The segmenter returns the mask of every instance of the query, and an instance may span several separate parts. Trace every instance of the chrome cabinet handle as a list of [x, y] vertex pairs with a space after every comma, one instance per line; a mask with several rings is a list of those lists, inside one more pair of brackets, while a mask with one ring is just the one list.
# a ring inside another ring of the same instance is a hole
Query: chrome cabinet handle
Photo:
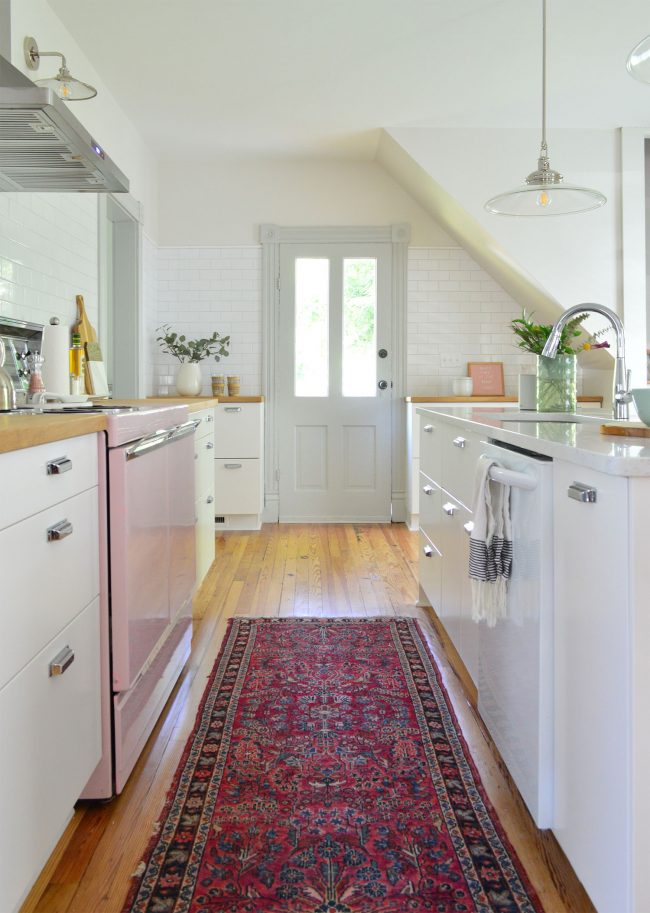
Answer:
[[465, 523], [464, 522], [463, 527], [464, 529], [468, 535], [472, 535], [471, 534], [474, 528], [474, 523], [473, 521], [469, 521]]
[[229, 407], [225, 407], [224, 410], [225, 412], [236, 413], [243, 411], [241, 406], [231, 406]]
[[211, 495], [209, 495], [206, 500], [207, 505], [208, 504], [212, 504], [214, 501], [214, 497]]
[[597, 489], [579, 482], [573, 482], [568, 489], [568, 496], [571, 498], [581, 502], [590, 503], [595, 503], [597, 500]]
[[453, 516], [457, 510], [457, 506], [450, 502], [446, 502], [442, 507], [443, 511], [449, 516]]
[[226, 463], [225, 465], [224, 463], [224, 468], [229, 470], [242, 468], [242, 464], [240, 463]]
[[214, 421], [214, 417], [213, 415], [209, 415], [205, 417], [206, 424]]
[[425, 557], [430, 558], [432, 557], [434, 553], [433, 549], [429, 546], [428, 545], [423, 547], [423, 553]]
[[425, 495], [432, 495], [433, 491], [434, 491], [433, 487], [429, 485], [424, 485], [426, 486], [423, 486], [422, 490]]
[[55, 475], [64, 473], [71, 470], [73, 465], [71, 459], [65, 456], [47, 462], [46, 469], [48, 475]]
[[63, 675], [76, 658], [74, 652], [67, 644], [55, 657], [49, 664], [49, 675], [50, 677]]
[[214, 448], [214, 443], [212, 442], [207, 442], [206, 445], [206, 449], [208, 449], [209, 450]]
[[466, 447], [467, 441], [462, 437], [458, 437], [452, 440], [453, 445], [457, 447], [462, 449]]
[[426, 424], [428, 425], [424, 425], [422, 430], [427, 433], [432, 433], [435, 427], [431, 424]]
[[47, 529], [47, 537], [48, 541], [59, 541], [65, 539], [73, 533], [73, 525], [69, 520], [65, 519]]

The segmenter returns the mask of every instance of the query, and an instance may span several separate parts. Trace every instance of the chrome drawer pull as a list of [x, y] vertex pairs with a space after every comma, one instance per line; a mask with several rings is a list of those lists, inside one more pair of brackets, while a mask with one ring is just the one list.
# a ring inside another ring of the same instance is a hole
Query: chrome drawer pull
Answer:
[[473, 521], [469, 521], [462, 525], [464, 529], [468, 535], [472, 535], [471, 534], [474, 528], [474, 523]]
[[214, 417], [213, 415], [209, 415], [205, 417], [205, 420], [207, 423], [212, 422], [214, 421]]
[[47, 462], [46, 469], [48, 475], [55, 475], [64, 473], [72, 469], [72, 460], [65, 456]]
[[208, 504], [212, 504], [214, 501], [214, 497], [211, 495], [209, 495], [206, 500], [207, 505]]
[[423, 553], [425, 557], [429, 558], [433, 557], [434, 551], [431, 546], [428, 546], [428, 545], [423, 547]]
[[48, 541], [60, 541], [70, 536], [73, 532], [73, 525], [69, 520], [65, 519], [47, 529], [47, 537]]
[[224, 468], [229, 470], [242, 468], [242, 464], [240, 463], [226, 463], [225, 465], [224, 463]]
[[206, 449], [213, 449], [214, 445], [214, 443], [212, 442], [207, 442], [206, 445]]
[[426, 424], [428, 425], [424, 425], [422, 430], [427, 433], [432, 433], [435, 427], [431, 424]]
[[450, 502], [446, 502], [442, 507], [443, 511], [449, 516], [453, 516], [457, 510], [457, 506]]
[[453, 445], [457, 447], [462, 449], [466, 447], [467, 440], [462, 437], [458, 437], [452, 440]]
[[434, 491], [433, 487], [429, 485], [425, 485], [422, 489], [423, 493], [430, 496], [433, 492]]
[[241, 406], [232, 406], [230, 407], [225, 407], [224, 410], [225, 412], [236, 413], [243, 411]]
[[590, 503], [595, 503], [597, 500], [597, 489], [579, 482], [575, 482], [568, 487], [568, 496], [573, 499], [583, 502]]
[[55, 657], [49, 664], [49, 675], [50, 677], [63, 675], [75, 659], [75, 654], [67, 644]]

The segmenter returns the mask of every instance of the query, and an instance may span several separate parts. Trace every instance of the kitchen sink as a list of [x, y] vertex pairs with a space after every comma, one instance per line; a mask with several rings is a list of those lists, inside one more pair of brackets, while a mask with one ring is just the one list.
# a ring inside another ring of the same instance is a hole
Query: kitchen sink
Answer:
[[516, 411], [504, 410], [504, 412], [496, 413], [482, 413], [482, 417], [497, 419], [502, 422], [533, 422], [538, 423], [542, 422], [585, 423], [594, 423], [599, 424], [612, 419], [600, 415], [554, 412]]

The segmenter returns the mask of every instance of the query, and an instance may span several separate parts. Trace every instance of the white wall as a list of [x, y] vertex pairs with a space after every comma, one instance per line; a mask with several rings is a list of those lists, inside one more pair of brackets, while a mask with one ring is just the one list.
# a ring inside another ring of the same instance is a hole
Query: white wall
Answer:
[[565, 308], [579, 302], [600, 302], [616, 310], [621, 310], [620, 189], [620, 160], [619, 133], [615, 130], [549, 130], [549, 154], [552, 167], [564, 174], [567, 182], [595, 188], [604, 193], [609, 202], [600, 210], [558, 218], [510, 218], [487, 213], [483, 207], [488, 198], [524, 182], [526, 175], [535, 169], [539, 147], [539, 131], [512, 129], [455, 129], [399, 128], [389, 130], [390, 135], [490, 233], [520, 267], [526, 271]]
[[56, 50], [65, 54], [70, 71], [79, 78], [94, 85], [98, 90], [97, 98], [74, 103], [70, 108], [86, 128], [106, 150], [108, 154], [131, 181], [131, 195], [144, 205], [144, 222], [147, 233], [155, 239], [157, 235], [157, 215], [158, 203], [157, 164], [138, 132], [137, 127], [128, 119], [91, 63], [92, 47], [82, 50], [45, 0], [11, 0], [11, 31], [12, 63], [32, 79], [56, 74], [59, 58], [43, 58], [37, 73], [27, 70], [23, 50], [23, 40], [28, 35], [34, 37], [42, 50]]
[[263, 223], [286, 225], [382, 225], [406, 221], [412, 225], [412, 243], [422, 245], [441, 245], [453, 243], [416, 201], [377, 163], [311, 159], [267, 159], [219, 160], [205, 162], [187, 160], [164, 163], [160, 166], [160, 202], [159, 243], [164, 246], [185, 245], [256, 244], [259, 240], [259, 225]]

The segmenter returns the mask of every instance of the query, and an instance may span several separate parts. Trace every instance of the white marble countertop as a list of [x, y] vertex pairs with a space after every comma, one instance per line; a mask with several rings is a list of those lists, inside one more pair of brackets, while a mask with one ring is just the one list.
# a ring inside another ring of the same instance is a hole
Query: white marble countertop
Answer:
[[493, 407], [440, 407], [423, 405], [416, 410], [421, 415], [438, 415], [466, 430], [531, 451], [614, 475], [634, 477], [650, 477], [650, 438], [617, 437], [600, 433], [601, 423], [611, 422], [611, 412], [604, 410], [595, 410], [584, 413], [587, 417], [599, 419], [585, 424], [558, 422], [530, 422], [500, 421], [499, 413], [511, 413], [512, 409], [501, 409]]

